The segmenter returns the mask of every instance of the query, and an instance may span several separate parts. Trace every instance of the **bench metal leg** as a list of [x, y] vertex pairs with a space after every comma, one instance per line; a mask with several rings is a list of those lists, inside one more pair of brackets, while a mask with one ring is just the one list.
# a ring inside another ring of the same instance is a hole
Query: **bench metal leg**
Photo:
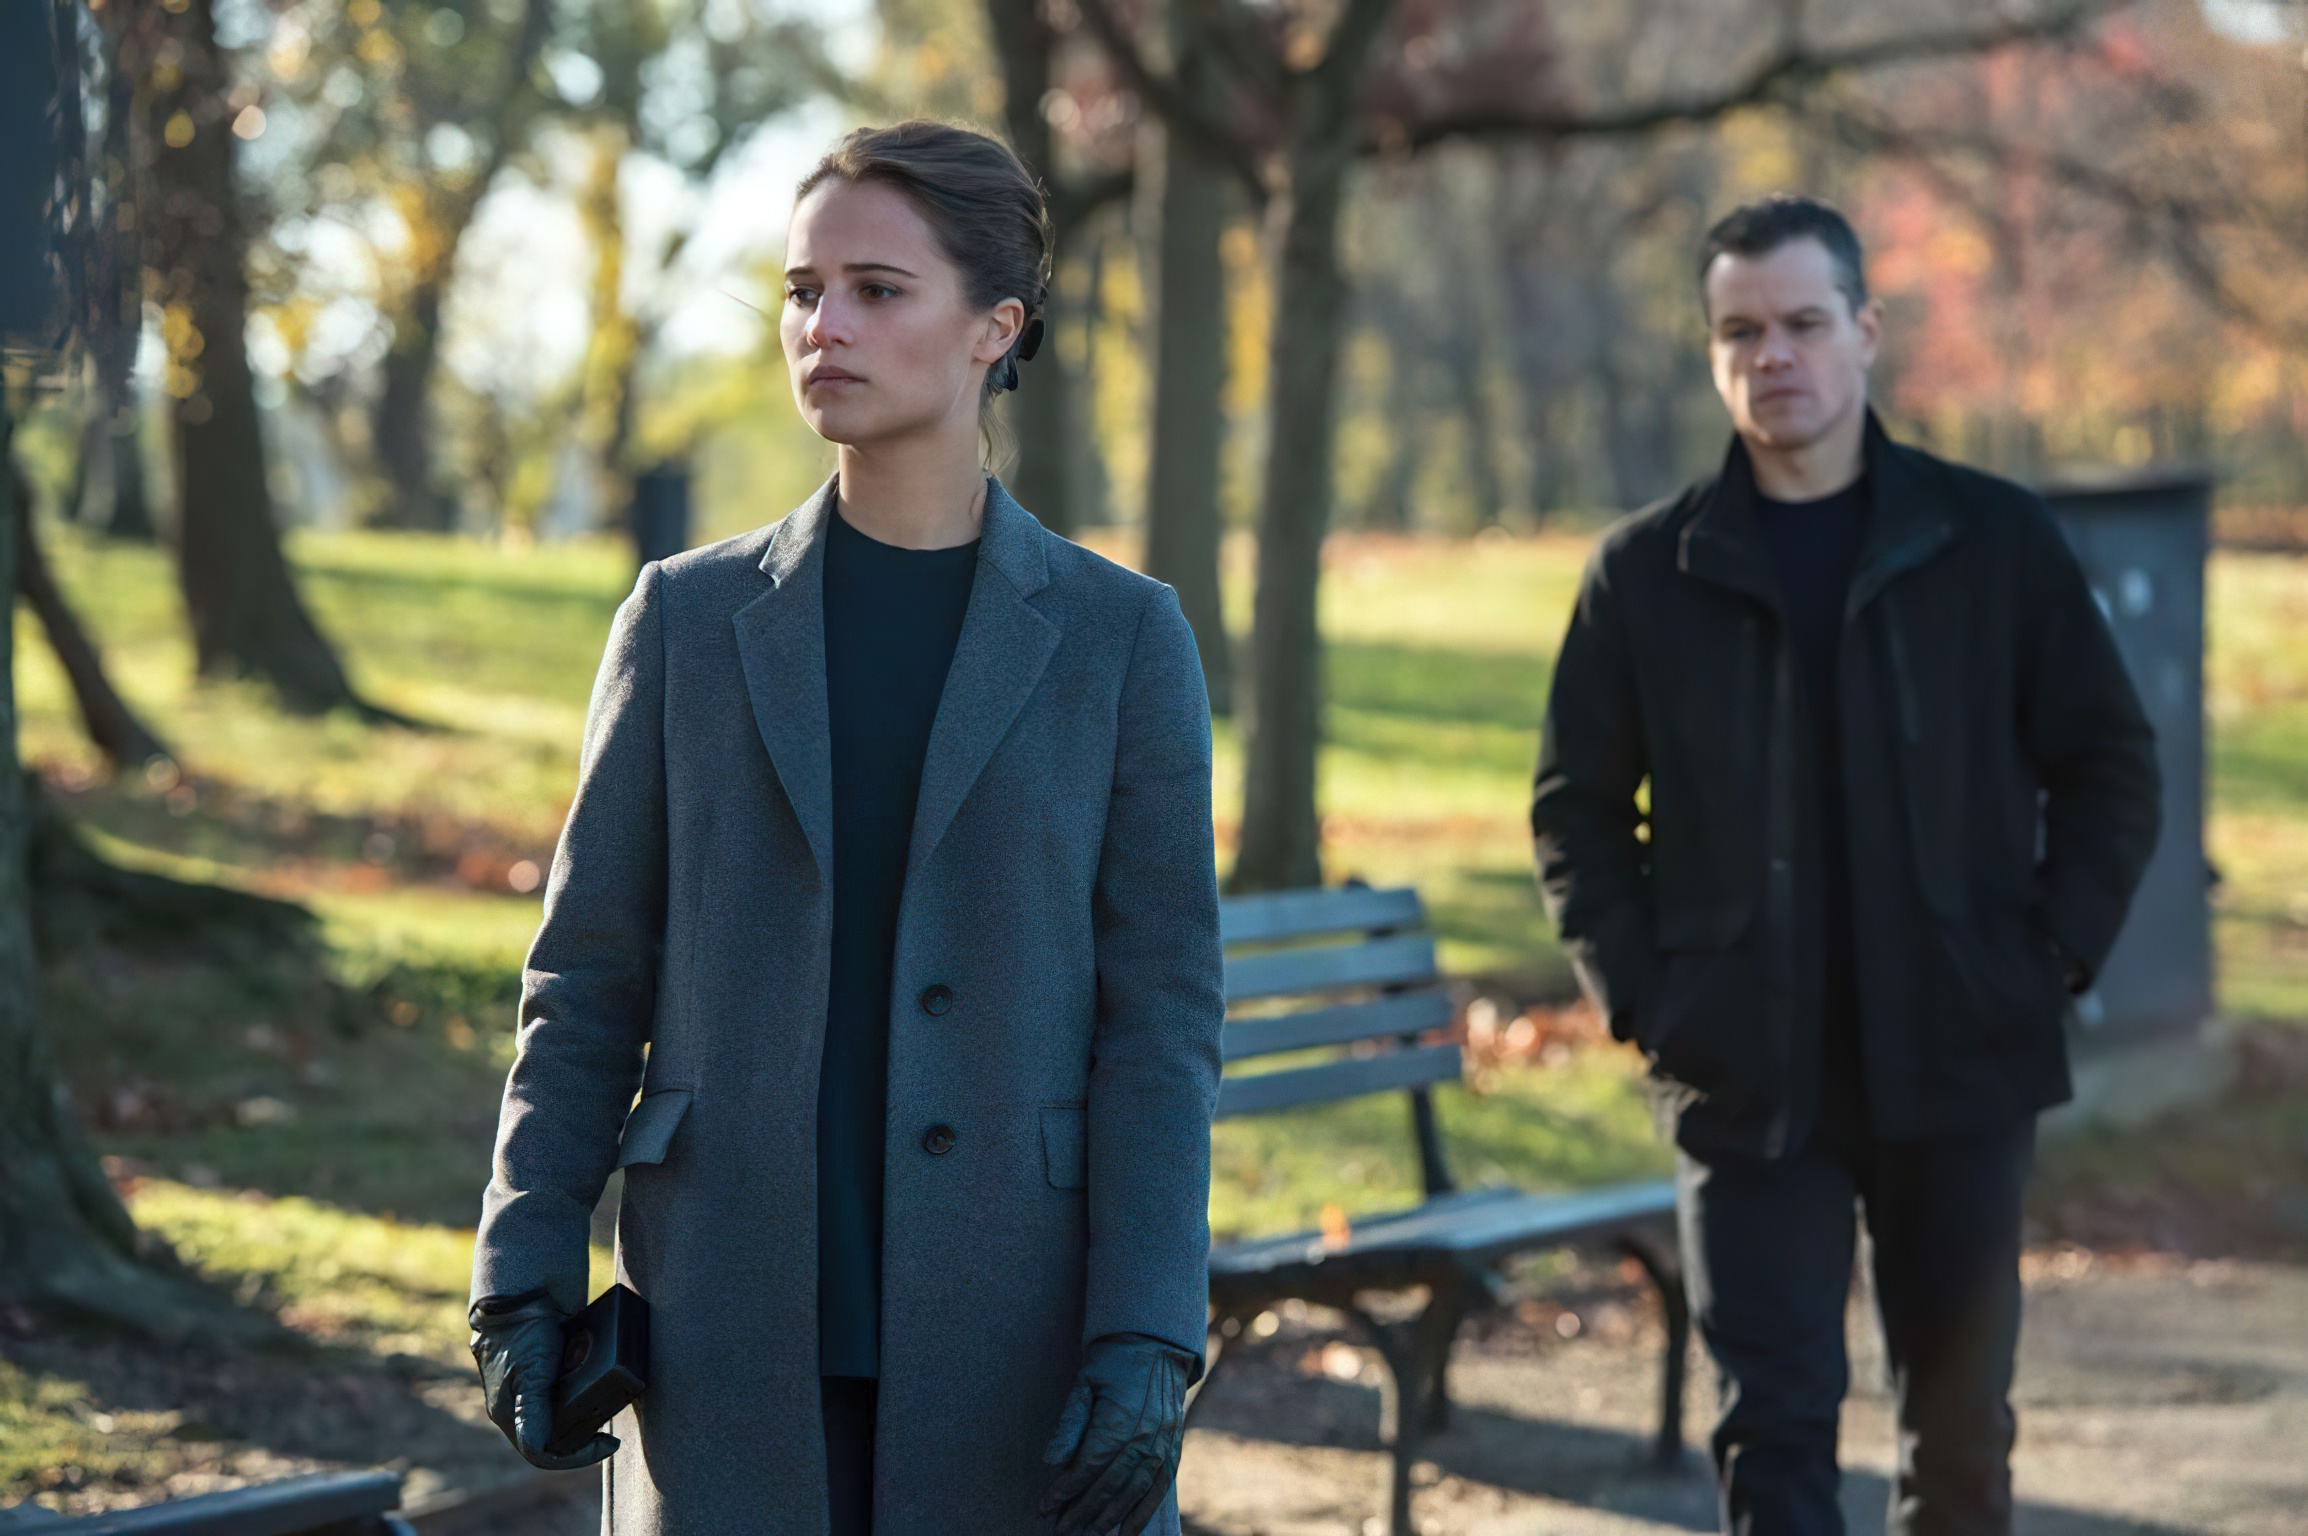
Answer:
[[1381, 1355], [1383, 1364], [1380, 1435], [1389, 1453], [1388, 1494], [1390, 1536], [1414, 1536], [1411, 1515], [1411, 1474], [1418, 1443], [1435, 1422], [1434, 1401], [1442, 1384], [1448, 1356], [1463, 1310], [1462, 1283], [1456, 1277], [1433, 1284], [1428, 1305], [1415, 1317], [1403, 1323], [1381, 1323], [1357, 1306], [1345, 1310]]
[[1632, 1235], [1620, 1239], [1620, 1246], [1642, 1266], [1661, 1299], [1666, 1338], [1661, 1381], [1660, 1422], [1653, 1448], [1653, 1461], [1663, 1471], [1680, 1467], [1684, 1449], [1682, 1422], [1691, 1322], [1689, 1304], [1678, 1255], [1652, 1240]]
[[1191, 1426], [1196, 1408], [1219, 1370], [1222, 1360], [1228, 1356], [1248, 1327], [1249, 1315], [1237, 1313], [1222, 1313], [1211, 1318], [1206, 1334], [1203, 1375], [1187, 1390], [1185, 1405], [1187, 1423]]

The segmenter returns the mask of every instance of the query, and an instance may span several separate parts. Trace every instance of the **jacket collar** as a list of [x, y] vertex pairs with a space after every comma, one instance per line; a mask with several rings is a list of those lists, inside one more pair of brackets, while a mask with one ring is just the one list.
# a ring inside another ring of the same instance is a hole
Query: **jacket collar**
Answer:
[[[1872, 506], [1871, 527], [1855, 568], [1848, 611], [1857, 613], [1897, 575], [1929, 560], [1955, 535], [1954, 521], [1918, 481], [1908, 453], [1890, 437], [1872, 407], [1867, 412], [1863, 450]], [[1745, 592], [1776, 608], [1780, 596], [1756, 519], [1757, 489], [1745, 443], [1734, 434], [1718, 479], [1704, 492], [1678, 543], [1678, 565], [1685, 573]]]
[[[908, 870], [926, 860], [1036, 686], [1058, 644], [1060, 629], [1028, 602], [1049, 584], [1046, 533], [994, 477], [989, 477], [972, 590], [929, 742], [912, 833]], [[824, 881], [833, 872], [830, 731], [824, 642], [823, 545], [837, 503], [837, 476], [778, 524], [759, 565], [771, 587], [734, 615], [739, 654], [758, 728]]]
[[[1016, 502], [997, 476], [987, 476], [988, 493], [980, 532], [981, 562], [991, 562], [1023, 596], [1031, 596], [1048, 584], [1047, 562], [1040, 524]], [[811, 497], [776, 525], [759, 567], [778, 588], [798, 574], [810, 557], [822, 547], [824, 531], [836, 510], [839, 476], [830, 477]]]

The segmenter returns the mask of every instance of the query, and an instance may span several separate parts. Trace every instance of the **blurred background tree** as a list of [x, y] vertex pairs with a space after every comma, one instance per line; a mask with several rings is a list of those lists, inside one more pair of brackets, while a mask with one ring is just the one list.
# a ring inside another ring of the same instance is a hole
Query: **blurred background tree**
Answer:
[[[1333, 520], [1416, 533], [1522, 528], [1659, 497], [1717, 458], [1722, 433], [1698, 352], [1689, 253], [1706, 224], [1742, 195], [1799, 184], [1848, 205], [1896, 315], [1877, 393], [1911, 435], [2011, 474], [2070, 459], [2219, 458], [2242, 495], [2296, 501], [2308, 487], [2301, 401], [2297, 11], [2268, 0], [2082, 0], [1589, 5], [1508, 0], [862, 0], [805, 10], [766, 0], [183, 0], [179, 10], [112, 3], [85, 11], [90, 73], [100, 273], [72, 443], [32, 453], [55, 500], [128, 536], [156, 521], [175, 531], [203, 667], [265, 675], [304, 708], [353, 698], [278, 556], [273, 521], [552, 539], [614, 527], [635, 472], [660, 461], [696, 466], [702, 533], [773, 518], [826, 470], [827, 454], [794, 426], [765, 312], [791, 181], [846, 123], [930, 111], [1003, 131], [1048, 185], [1058, 237], [1048, 348], [1002, 405], [1013, 488], [1061, 532], [1127, 529], [1146, 568], [1181, 592], [1217, 711], [1244, 706], [1239, 886], [1297, 884], [1319, 876], [1320, 547]], [[1239, 686], [1220, 579], [1227, 529], [1255, 529], [1254, 597]], [[179, 463], [142, 475], [137, 379], [168, 402]], [[236, 230], [246, 323], [229, 317]]]

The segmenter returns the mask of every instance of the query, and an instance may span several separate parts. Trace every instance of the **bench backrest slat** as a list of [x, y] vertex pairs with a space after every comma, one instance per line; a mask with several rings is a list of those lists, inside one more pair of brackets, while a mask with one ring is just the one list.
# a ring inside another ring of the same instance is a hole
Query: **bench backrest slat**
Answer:
[[1222, 941], [1227, 944], [1268, 942], [1349, 931], [1372, 932], [1416, 926], [1424, 922], [1423, 910], [1415, 888], [1378, 889], [1352, 886], [1314, 890], [1297, 890], [1231, 898], [1221, 904]]
[[1462, 1072], [1460, 1049], [1453, 1043], [1399, 1049], [1277, 1072], [1223, 1079], [1215, 1118], [1221, 1119], [1457, 1080]]
[[1358, 943], [1295, 948], [1226, 958], [1225, 985], [1229, 1003], [1273, 997], [1365, 987], [1405, 986], [1432, 982], [1436, 975], [1433, 937], [1422, 932], [1384, 936]]
[[1449, 998], [1438, 990], [1425, 990], [1283, 1014], [1229, 1022], [1223, 1033], [1224, 1059], [1230, 1062], [1279, 1052], [1350, 1043], [1387, 1036], [1409, 1036], [1448, 1026], [1454, 1016]]

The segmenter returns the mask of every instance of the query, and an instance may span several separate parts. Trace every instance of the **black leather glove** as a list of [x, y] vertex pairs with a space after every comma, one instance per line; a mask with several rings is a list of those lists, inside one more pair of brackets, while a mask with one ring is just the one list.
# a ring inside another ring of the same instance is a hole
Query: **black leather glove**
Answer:
[[1139, 1334], [1118, 1334], [1094, 1340], [1044, 1456], [1045, 1463], [1061, 1469], [1041, 1501], [1042, 1513], [1055, 1518], [1057, 1536], [1138, 1536], [1159, 1510], [1175, 1479], [1183, 1444], [1186, 1393], [1194, 1357], [1167, 1343]]
[[475, 1303], [469, 1313], [472, 1352], [481, 1376], [488, 1416], [529, 1464], [548, 1471], [574, 1470], [598, 1463], [616, 1451], [621, 1443], [608, 1433], [597, 1433], [587, 1444], [566, 1455], [553, 1455], [547, 1448], [553, 1425], [553, 1391], [563, 1358], [565, 1329], [569, 1316], [542, 1290], [511, 1297], [487, 1297]]

